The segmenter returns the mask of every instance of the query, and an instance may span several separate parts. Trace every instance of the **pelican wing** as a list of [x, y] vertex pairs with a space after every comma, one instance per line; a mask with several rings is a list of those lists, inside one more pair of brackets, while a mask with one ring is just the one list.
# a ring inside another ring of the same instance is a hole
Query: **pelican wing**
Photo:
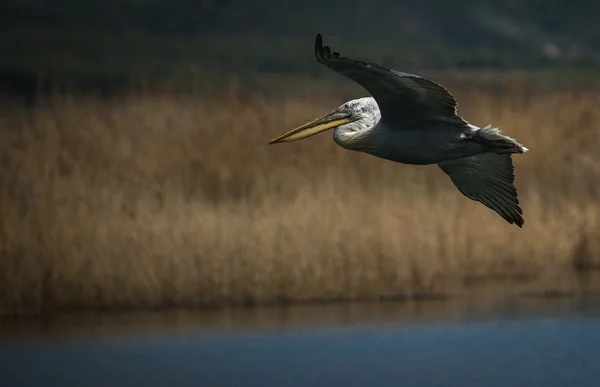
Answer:
[[471, 199], [478, 201], [496, 212], [508, 222], [522, 227], [524, 223], [516, 189], [514, 185], [514, 168], [510, 154], [485, 153], [479, 155], [438, 163], [439, 167], [449, 176], [460, 192]]
[[398, 72], [377, 64], [342, 57], [339, 53], [331, 51], [330, 47], [323, 45], [322, 37], [318, 33], [315, 43], [315, 54], [318, 62], [326, 65], [335, 71], [355, 81], [368, 91], [375, 98], [382, 114], [382, 119], [394, 123], [393, 127], [398, 129], [405, 128], [423, 128], [430, 121], [442, 121], [459, 124], [467, 124], [456, 113], [457, 103], [453, 96], [442, 86], [434, 82], [419, 76], [407, 73]]

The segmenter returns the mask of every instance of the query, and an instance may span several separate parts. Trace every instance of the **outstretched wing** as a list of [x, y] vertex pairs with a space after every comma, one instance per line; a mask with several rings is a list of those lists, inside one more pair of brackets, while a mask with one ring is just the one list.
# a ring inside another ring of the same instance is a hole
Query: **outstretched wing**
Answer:
[[480, 202], [496, 212], [508, 222], [522, 227], [524, 223], [516, 189], [514, 185], [514, 168], [510, 154], [503, 154], [488, 153], [439, 163], [439, 167], [449, 176], [459, 191], [469, 198]]
[[456, 113], [457, 103], [453, 96], [442, 86], [434, 82], [419, 76], [395, 71], [377, 64], [342, 57], [339, 53], [331, 51], [330, 47], [323, 45], [322, 36], [317, 34], [315, 44], [315, 54], [318, 62], [326, 65], [335, 71], [355, 81], [368, 91], [375, 99], [381, 111], [382, 120], [393, 121], [395, 128], [404, 128], [421, 127], [431, 121], [442, 121], [459, 124], [467, 124]]

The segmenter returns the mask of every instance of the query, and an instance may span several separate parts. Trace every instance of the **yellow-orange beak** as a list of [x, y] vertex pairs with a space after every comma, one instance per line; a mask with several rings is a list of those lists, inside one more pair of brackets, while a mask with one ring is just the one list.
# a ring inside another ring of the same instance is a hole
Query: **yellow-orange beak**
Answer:
[[336, 111], [320, 118], [305, 124], [269, 141], [269, 144], [280, 143], [294, 141], [306, 138], [324, 131], [330, 129], [355, 121], [349, 112], [342, 112]]

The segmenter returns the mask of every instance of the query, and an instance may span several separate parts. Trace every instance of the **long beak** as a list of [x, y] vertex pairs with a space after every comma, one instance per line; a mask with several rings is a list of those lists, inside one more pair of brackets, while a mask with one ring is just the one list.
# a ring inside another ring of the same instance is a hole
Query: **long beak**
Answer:
[[336, 111], [313, 121], [307, 123], [280, 136], [270, 140], [269, 144], [279, 143], [300, 140], [338, 126], [349, 123], [354, 121], [349, 112], [340, 112]]

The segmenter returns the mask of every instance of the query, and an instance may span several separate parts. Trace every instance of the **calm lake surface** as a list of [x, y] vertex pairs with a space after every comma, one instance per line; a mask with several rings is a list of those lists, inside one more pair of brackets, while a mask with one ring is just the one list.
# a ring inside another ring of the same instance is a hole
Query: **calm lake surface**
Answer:
[[276, 387], [309, 386], [476, 386], [571, 387], [600, 386], [600, 297], [589, 297], [551, 299], [535, 298], [498, 302], [462, 301], [387, 302], [339, 305], [302, 306], [282, 308], [232, 309], [217, 311], [179, 311], [144, 313], [79, 314], [2, 322], [0, 340], [0, 386], [205, 386]]

